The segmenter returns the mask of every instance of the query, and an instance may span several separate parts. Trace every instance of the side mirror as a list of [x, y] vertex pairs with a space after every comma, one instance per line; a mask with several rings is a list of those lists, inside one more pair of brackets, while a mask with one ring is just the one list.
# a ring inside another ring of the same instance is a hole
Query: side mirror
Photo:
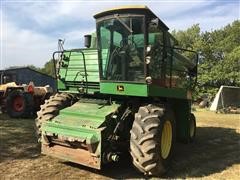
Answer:
[[84, 46], [88, 48], [91, 46], [91, 37], [93, 36], [89, 35], [84, 35]]

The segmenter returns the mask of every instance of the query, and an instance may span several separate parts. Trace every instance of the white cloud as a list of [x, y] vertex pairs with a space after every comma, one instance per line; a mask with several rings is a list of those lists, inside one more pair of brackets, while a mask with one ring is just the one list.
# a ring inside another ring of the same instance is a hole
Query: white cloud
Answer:
[[79, 30], [75, 30], [68, 32], [64, 34], [63, 35], [63, 39], [65, 39], [64, 47], [69, 48], [76, 48], [83, 47], [84, 35], [89, 34], [90, 34], [96, 30], [93, 29], [83, 29]]
[[4, 22], [3, 25], [3, 37], [1, 40], [3, 43], [2, 52], [3, 50], [2, 59], [3, 57], [2, 62], [3, 67], [0, 67], [0, 69], [12, 66], [28, 65], [33, 64], [40, 67], [44, 65], [44, 63], [48, 61], [51, 57], [52, 52], [57, 49], [57, 41], [41, 34], [38, 34], [29, 30], [25, 30], [17, 28], [15, 25], [10, 22]]
[[192, 25], [195, 24], [199, 23], [202, 31], [210, 31], [221, 28], [234, 21], [235, 20], [239, 19], [239, 11], [235, 4], [223, 4], [216, 7], [211, 7], [213, 8], [194, 13], [189, 17], [190, 16], [179, 17], [178, 19], [176, 18], [174, 19], [172, 18], [168, 20], [168, 25], [172, 31], [174, 29], [178, 30], [182, 30], [186, 29]]
[[12, 4], [10, 3], [7, 5], [12, 6], [13, 10], [24, 16], [29, 17], [40, 26], [49, 26], [49, 24], [56, 24], [60, 21], [64, 21], [67, 17], [70, 18], [77, 19], [81, 20], [94, 21], [93, 16], [97, 13], [107, 9], [119, 6], [128, 5], [146, 5], [156, 13], [157, 15], [165, 17], [171, 16], [175, 14], [180, 13], [193, 8], [202, 6], [204, 6], [212, 2], [206, 0], [190, 1], [102, 1], [96, 2], [98, 1], [82, 1], [70, 0], [70, 1], [44, 2], [38, 1], [35, 3], [24, 3]]
[[68, 32], [64, 34], [60, 37], [50, 37], [46, 34], [37, 33], [28, 29], [22, 29], [18, 28], [15, 24], [9, 21], [8, 22], [4, 21], [3, 24], [3, 36], [1, 39], [3, 45], [2, 50], [3, 51], [2, 58], [2, 65], [1, 69], [11, 66], [17, 66], [30, 65], [32, 64], [36, 66], [41, 67], [50, 59], [52, 58], [52, 53], [57, 50], [57, 39], [61, 38], [66, 40], [64, 45], [66, 48], [70, 48], [83, 47], [83, 37], [84, 35], [94, 31], [94, 29], [89, 29], [75, 30]]

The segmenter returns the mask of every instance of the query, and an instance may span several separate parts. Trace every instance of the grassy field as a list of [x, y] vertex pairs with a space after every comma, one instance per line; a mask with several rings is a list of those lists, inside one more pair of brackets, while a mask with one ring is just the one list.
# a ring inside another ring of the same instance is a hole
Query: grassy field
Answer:
[[[104, 179], [111, 178], [115, 179], [130, 178], [145, 178], [140, 174], [131, 166], [130, 159], [127, 158], [118, 163], [106, 166], [102, 171], [99, 171], [79, 165], [40, 155], [40, 148], [36, 141], [34, 133], [34, 119], [9, 119], [6, 115], [0, 114], [0, 179], [75, 179]], [[194, 113], [197, 119], [197, 138], [195, 142], [191, 144], [185, 144], [177, 143], [171, 168], [163, 178], [185, 178], [228, 179], [240, 179], [240, 116], [235, 114], [218, 114], [204, 110], [199, 110]]]

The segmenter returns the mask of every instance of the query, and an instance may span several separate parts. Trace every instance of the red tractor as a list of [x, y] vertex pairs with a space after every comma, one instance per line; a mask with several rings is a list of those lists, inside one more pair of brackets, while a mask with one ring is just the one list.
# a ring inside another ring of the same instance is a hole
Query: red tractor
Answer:
[[48, 99], [53, 93], [53, 89], [49, 86], [40, 87], [34, 86], [33, 82], [31, 82], [27, 85], [18, 85], [14, 82], [4, 84], [0, 85], [0, 101], [1, 111], [3, 112], [7, 112], [7, 114], [11, 117], [17, 118], [22, 117], [29, 117], [35, 114], [35, 112], [39, 110], [40, 109], [40, 105], [44, 103], [45, 99]]

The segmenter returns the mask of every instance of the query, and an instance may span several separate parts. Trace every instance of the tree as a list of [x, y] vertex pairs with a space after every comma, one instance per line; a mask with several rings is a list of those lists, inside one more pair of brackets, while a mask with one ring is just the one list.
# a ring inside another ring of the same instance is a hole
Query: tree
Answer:
[[197, 93], [196, 96], [200, 96], [206, 93], [214, 96], [218, 88], [222, 85], [240, 86], [240, 38], [239, 33], [240, 25], [240, 21], [237, 20], [221, 29], [210, 32], [201, 32], [198, 24], [194, 25], [186, 30], [184, 31], [173, 31], [173, 34], [179, 42], [179, 45], [184, 48], [196, 50], [199, 54], [198, 77]]
[[47, 62], [46, 62], [44, 66], [40, 71], [45, 74], [49, 75], [53, 77], [55, 77], [55, 73], [53, 61], [52, 59], [50, 60]]

